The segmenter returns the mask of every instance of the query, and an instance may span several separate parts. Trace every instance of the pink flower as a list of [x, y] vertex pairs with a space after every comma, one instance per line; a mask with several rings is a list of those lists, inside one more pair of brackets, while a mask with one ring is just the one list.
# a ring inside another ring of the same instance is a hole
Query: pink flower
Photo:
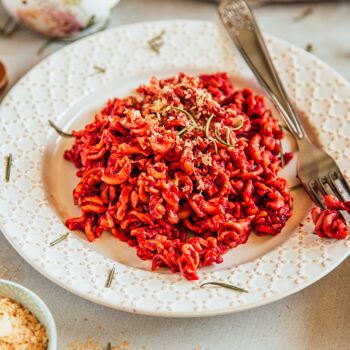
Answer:
[[42, 9], [19, 9], [17, 12], [18, 19], [24, 24], [28, 27], [45, 35], [53, 37], [63, 37], [71, 35], [77, 32], [83, 28], [83, 24], [70, 12], [49, 7]]

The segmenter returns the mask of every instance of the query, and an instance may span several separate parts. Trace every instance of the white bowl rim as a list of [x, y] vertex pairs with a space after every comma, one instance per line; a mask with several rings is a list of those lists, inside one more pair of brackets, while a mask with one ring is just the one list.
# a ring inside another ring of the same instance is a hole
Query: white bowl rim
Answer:
[[[57, 342], [58, 344], [57, 329], [56, 324], [54, 319], [50, 310], [46, 304], [39, 296], [29, 289], [18, 283], [9, 280], [3, 279], [0, 278], [0, 287], [3, 283], [3, 285], [9, 285], [21, 290], [30, 296], [45, 312], [47, 318], [48, 324], [49, 324], [52, 331], [52, 335], [51, 333], [49, 337], [49, 342], [53, 344], [53, 349], [58, 349]], [[52, 350], [50, 349], [48, 348], [48, 350]]]

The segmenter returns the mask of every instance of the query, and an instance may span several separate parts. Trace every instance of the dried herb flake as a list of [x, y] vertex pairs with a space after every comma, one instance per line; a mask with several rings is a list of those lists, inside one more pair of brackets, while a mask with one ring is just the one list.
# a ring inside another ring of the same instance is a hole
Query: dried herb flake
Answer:
[[314, 47], [312, 43], [310, 43], [306, 45], [305, 50], [310, 53], [314, 52]]
[[73, 137], [74, 135], [70, 133], [68, 133], [63, 131], [50, 120], [48, 121], [50, 126], [61, 136], [66, 137]]
[[113, 266], [109, 273], [107, 281], [105, 286], [106, 288], [110, 288], [114, 277], [115, 271], [115, 267]]
[[96, 71], [98, 73], [106, 73], [106, 69], [102, 67], [95, 65], [93, 67]]
[[70, 233], [68, 231], [67, 233], [63, 235], [57, 239], [51, 242], [49, 245], [52, 247], [58, 244], [67, 238], [68, 238], [68, 237]]
[[293, 19], [296, 21], [300, 21], [306, 18], [312, 14], [314, 10], [312, 9], [314, 8], [309, 7], [307, 8], [298, 16]]
[[235, 291], [243, 293], [248, 293], [248, 291], [247, 290], [240, 287], [235, 286], [230, 284], [219, 282], [207, 282], [200, 285], [201, 288], [206, 285], [213, 285], [221, 287]]
[[164, 45], [164, 41], [163, 39], [165, 32], [165, 30], [162, 30], [158, 35], [152, 38], [148, 41], [148, 46], [149, 44], [150, 49], [158, 54], [160, 53], [160, 48]]
[[11, 173], [12, 163], [12, 154], [10, 153], [6, 158], [5, 175], [5, 181], [8, 182], [9, 182]]

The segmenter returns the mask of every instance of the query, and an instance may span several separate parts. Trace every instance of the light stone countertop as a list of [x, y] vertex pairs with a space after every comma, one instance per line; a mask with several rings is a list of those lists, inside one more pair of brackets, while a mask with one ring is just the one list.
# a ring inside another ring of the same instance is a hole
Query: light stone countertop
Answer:
[[[338, 268], [320, 281], [303, 291], [277, 302], [255, 309], [231, 315], [208, 318], [188, 319], [168, 319], [139, 316], [112, 310], [84, 300], [64, 290], [47, 280], [27, 264], [13, 249], [0, 233], [0, 278], [6, 278], [22, 284], [31, 289], [44, 299], [53, 313], [59, 331], [59, 350], [95, 350], [95, 348], [78, 348], [90, 337], [104, 349], [109, 341], [118, 346], [115, 350], [204, 350], [208, 349], [223, 350], [316, 350], [350, 349], [350, 260], [348, 259]], [[308, 5], [279, 5], [259, 7], [255, 12], [263, 31], [287, 40], [302, 48], [311, 42], [314, 47], [314, 54], [333, 67], [350, 81], [350, 2], [336, 3], [332, 1], [328, 4]], [[111, 26], [141, 21], [178, 18], [218, 20], [214, 4], [187, 0], [122, 0], [114, 11]], [[0, 38], [0, 59], [6, 63], [10, 76], [10, 83], [14, 82], [45, 56], [60, 48], [60, 45], [52, 44], [41, 56], [37, 54], [38, 49], [44, 42], [43, 38], [29, 31], [22, 29], [10, 39]], [[299, 21], [294, 20], [309, 6], [313, 6], [313, 14]], [[0, 24], [6, 16], [0, 8]], [[75, 345], [67, 345], [76, 340]]]

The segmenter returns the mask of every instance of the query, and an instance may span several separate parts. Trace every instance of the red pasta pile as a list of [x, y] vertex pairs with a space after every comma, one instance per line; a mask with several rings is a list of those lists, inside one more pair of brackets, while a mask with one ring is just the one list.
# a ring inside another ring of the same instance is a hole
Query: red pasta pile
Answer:
[[[265, 105], [263, 96], [254, 95], [250, 89], [237, 90], [230, 84], [227, 74], [223, 73], [193, 77], [181, 73], [177, 76], [162, 80], [152, 79], [149, 85], [142, 85], [137, 90], [138, 95], [109, 101], [105, 107], [85, 129], [73, 132], [76, 141], [71, 149], [65, 152], [65, 158], [75, 164], [80, 181], [73, 193], [74, 203], [80, 206], [82, 213], [80, 217], [66, 220], [68, 229], [84, 231], [89, 241], [95, 240], [105, 231], [109, 231], [118, 239], [126, 242], [137, 250], [137, 255], [144, 260], [152, 259], [152, 268], [167, 267], [173, 272], [181, 272], [184, 277], [190, 280], [198, 279], [197, 271], [199, 267], [223, 262], [222, 256], [229, 249], [245, 243], [253, 229], [259, 235], [275, 235], [280, 233], [291, 214], [292, 200], [285, 179], [278, 176], [281, 165], [280, 140], [284, 137], [279, 125]], [[285, 163], [291, 158], [291, 154], [284, 154]]]
[[315, 232], [319, 237], [325, 238], [346, 239], [349, 233], [347, 225], [345, 220], [343, 216], [340, 211], [342, 211], [350, 213], [350, 201], [346, 201], [342, 202], [338, 200], [334, 195], [324, 195], [324, 204], [326, 207], [325, 211], [318, 207], [314, 207], [311, 212], [312, 219], [315, 225]]

